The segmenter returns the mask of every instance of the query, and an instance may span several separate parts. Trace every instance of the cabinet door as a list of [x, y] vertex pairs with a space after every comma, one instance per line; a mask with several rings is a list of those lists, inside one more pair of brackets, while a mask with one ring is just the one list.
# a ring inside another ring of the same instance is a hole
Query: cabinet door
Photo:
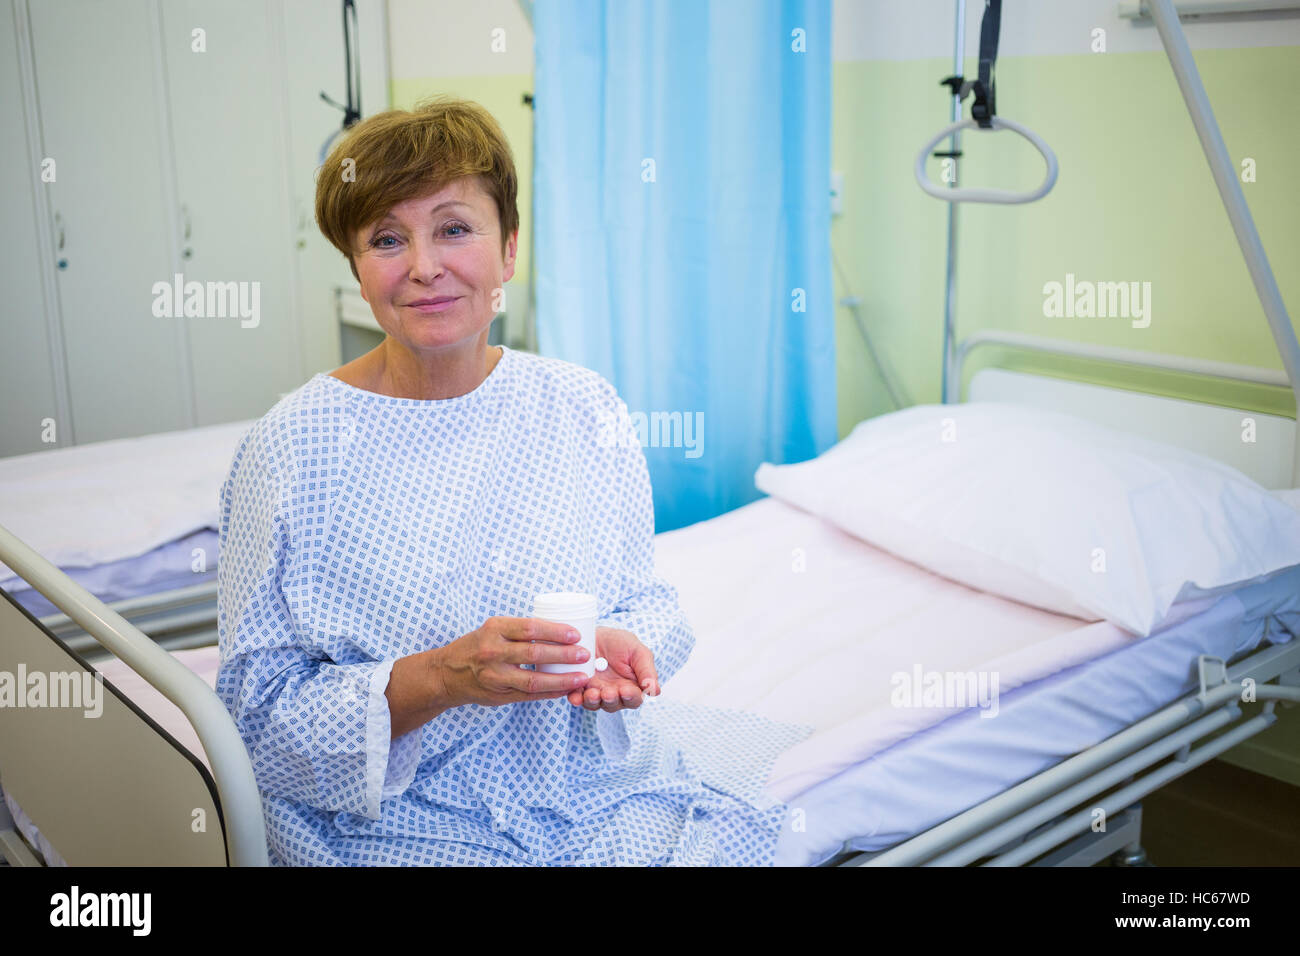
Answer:
[[[184, 281], [218, 289], [203, 317], [187, 318], [197, 418], [200, 425], [262, 416], [284, 393], [304, 382], [296, 307], [293, 253], [294, 233], [289, 200], [283, 82], [277, 65], [283, 58], [280, 22], [273, 5], [260, 0], [168, 0], [162, 5], [163, 43], [182, 230]], [[231, 308], [228, 299], [239, 294], [240, 308]]]
[[168, 186], [155, 9], [149, 0], [43, 0], [28, 4], [44, 155], [56, 160], [56, 182], [43, 184], [63, 238], [57, 284], [72, 416], [78, 443], [182, 428], [192, 424], [182, 320], [154, 316], [154, 283], [171, 281], [174, 240]]
[[[55, 355], [62, 364], [52, 325], [46, 322], [53, 310], [47, 308], [44, 273], [52, 268], [51, 253], [39, 245], [49, 241], [50, 231], [42, 228], [49, 212], [40, 175], [40, 153], [28, 139], [17, 33], [8, 3], [0, 4], [0, 168], [13, 171], [0, 194], [0, 216], [5, 254], [0, 259], [0, 285], [4, 290], [4, 305], [0, 312], [0, 409], [0, 457], [31, 452], [72, 443], [73, 431], [60, 406], [61, 376], [54, 363]], [[53, 443], [44, 442], [46, 421], [54, 422]]]

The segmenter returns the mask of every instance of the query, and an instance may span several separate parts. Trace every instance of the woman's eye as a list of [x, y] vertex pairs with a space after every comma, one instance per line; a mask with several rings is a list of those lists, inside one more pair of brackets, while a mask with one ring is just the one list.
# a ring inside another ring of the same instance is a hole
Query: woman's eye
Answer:
[[390, 241], [394, 243], [397, 241], [395, 236], [385, 234], [377, 237], [371, 240], [371, 246], [378, 248], [392, 248], [392, 246], [384, 244]]
[[445, 227], [445, 231], [456, 230], [462, 231], [456, 235], [462, 234], [466, 231], [466, 227], [462, 225], [457, 223], [453, 223]]

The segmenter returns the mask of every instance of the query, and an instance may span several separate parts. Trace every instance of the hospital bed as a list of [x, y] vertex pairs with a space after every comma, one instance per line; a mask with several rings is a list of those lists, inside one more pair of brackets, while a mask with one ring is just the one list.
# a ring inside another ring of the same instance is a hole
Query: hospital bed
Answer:
[[[692, 657], [666, 689], [663, 701], [742, 709], [812, 730], [774, 766], [767, 789], [796, 812], [782, 835], [778, 861], [784, 864], [966, 862], [1091, 863], [1120, 851], [1140, 857], [1140, 800], [1146, 793], [1268, 727], [1277, 717], [1275, 700], [1300, 700], [1300, 565], [1216, 597], [1182, 603], [1167, 625], [1141, 640], [1105, 621], [1089, 622], [975, 590], [910, 563], [774, 496], [657, 538], [657, 572], [674, 585], [698, 639]], [[243, 745], [215, 694], [216, 648], [208, 646], [168, 653], [7, 532], [0, 532], [0, 555], [115, 656], [91, 666], [10, 599], [0, 605], [0, 671], [99, 668], [106, 675], [104, 716], [97, 720], [58, 710], [0, 710], [0, 784], [15, 820], [0, 839], [10, 861], [241, 863], [266, 861], [260, 802]], [[1199, 452], [1239, 456], [1239, 411], [986, 367], [971, 382], [971, 400], [981, 403], [1022, 401], [1177, 438]], [[898, 709], [882, 698], [883, 675], [950, 656], [955, 644], [984, 650], [961, 658], [963, 670], [996, 670], [1003, 679], [996, 720], [981, 717], [981, 707]], [[1287, 485], [1294, 421], [1254, 414], [1261, 443], [1275, 451], [1243, 462], [1266, 483]], [[1077, 352], [1075, 344], [985, 334], [960, 351], [988, 345]], [[1276, 372], [1215, 366], [1214, 373], [1281, 385]], [[1252, 678], [1262, 712], [1247, 718], [1240, 703], [1242, 678]], [[804, 553], [811, 572], [791, 573], [793, 550]], [[1134, 364], [1142, 357], [1114, 352], [1093, 357]], [[1300, 511], [1300, 493], [1283, 491], [1278, 496]]]

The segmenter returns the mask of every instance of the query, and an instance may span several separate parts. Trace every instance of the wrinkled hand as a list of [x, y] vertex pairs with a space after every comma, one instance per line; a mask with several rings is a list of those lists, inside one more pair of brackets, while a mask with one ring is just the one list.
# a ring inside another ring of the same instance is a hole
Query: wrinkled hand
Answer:
[[652, 653], [635, 635], [625, 630], [607, 627], [596, 627], [597, 657], [604, 657], [609, 665], [605, 671], [598, 671], [586, 681], [585, 687], [571, 692], [568, 696], [569, 703], [594, 711], [600, 709], [610, 713], [639, 707], [646, 696], [659, 696], [660, 687]]
[[[469, 703], [492, 706], [531, 700], [558, 698], [581, 691], [587, 680], [576, 666], [588, 656], [586, 650], [577, 646], [577, 632], [570, 638], [570, 625], [529, 618], [492, 617], [481, 627], [435, 650], [434, 663], [440, 689], [435, 695], [443, 709]], [[574, 671], [558, 674], [522, 669], [522, 664], [553, 664], [574, 666]]]

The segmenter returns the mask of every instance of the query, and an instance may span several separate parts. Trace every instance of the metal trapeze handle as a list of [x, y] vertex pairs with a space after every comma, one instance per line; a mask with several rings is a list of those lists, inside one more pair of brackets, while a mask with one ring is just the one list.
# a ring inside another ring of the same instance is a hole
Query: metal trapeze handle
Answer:
[[1041, 153], [1047, 164], [1047, 174], [1042, 184], [1030, 193], [1016, 193], [999, 189], [975, 188], [953, 188], [934, 184], [927, 176], [925, 167], [930, 154], [941, 141], [962, 128], [980, 128], [976, 119], [967, 119], [948, 125], [921, 149], [915, 162], [915, 175], [918, 183], [924, 191], [936, 198], [952, 202], [970, 202], [1014, 204], [1036, 201], [1046, 195], [1054, 187], [1059, 171], [1056, 156], [1049, 146], [1035, 133], [1023, 126], [999, 116], [990, 117], [992, 130], [1007, 128], [1023, 136]]

